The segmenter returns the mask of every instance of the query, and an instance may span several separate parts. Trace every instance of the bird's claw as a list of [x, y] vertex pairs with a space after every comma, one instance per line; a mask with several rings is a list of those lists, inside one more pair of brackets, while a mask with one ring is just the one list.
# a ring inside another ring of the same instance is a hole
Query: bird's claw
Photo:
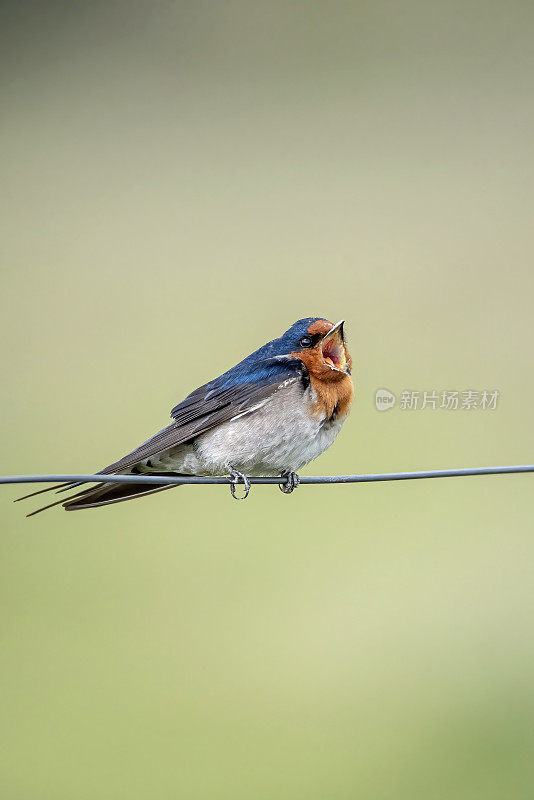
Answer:
[[[233, 499], [238, 500], [246, 500], [250, 491], [251, 485], [246, 475], [228, 466], [228, 470], [230, 477], [230, 489]], [[236, 487], [241, 482], [244, 486], [245, 492], [243, 496], [239, 497], [236, 493]]]
[[300, 484], [300, 480], [298, 474], [292, 471], [289, 471], [282, 473], [281, 477], [286, 479], [284, 483], [279, 484], [279, 488], [283, 493], [288, 494], [292, 493]]

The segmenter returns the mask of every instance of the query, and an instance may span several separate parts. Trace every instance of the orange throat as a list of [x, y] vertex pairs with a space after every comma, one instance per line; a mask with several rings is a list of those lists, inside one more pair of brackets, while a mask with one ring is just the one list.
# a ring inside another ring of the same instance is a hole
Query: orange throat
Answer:
[[314, 414], [329, 419], [335, 416], [343, 417], [348, 414], [354, 393], [353, 382], [349, 372], [352, 365], [352, 360], [344, 343], [334, 339], [324, 345], [322, 350], [320, 344], [311, 350], [305, 351], [295, 354], [306, 366], [309, 376], [311, 385], [315, 391], [316, 398], [313, 409]]
[[349, 374], [345, 374], [341, 380], [335, 381], [324, 381], [310, 375], [311, 384], [315, 391], [316, 395], [316, 399], [313, 410], [313, 413], [321, 417], [328, 419], [335, 417], [343, 417], [347, 415], [350, 409], [354, 393], [353, 382]]

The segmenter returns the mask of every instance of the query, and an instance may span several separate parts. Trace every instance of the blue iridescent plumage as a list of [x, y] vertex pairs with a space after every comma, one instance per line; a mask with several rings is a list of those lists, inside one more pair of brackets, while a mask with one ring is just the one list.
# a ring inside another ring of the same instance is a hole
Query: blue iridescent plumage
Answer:
[[[206, 390], [206, 399], [221, 391], [242, 384], [256, 383], [260, 385], [271, 383], [278, 377], [283, 380], [283, 374], [294, 374], [302, 370], [302, 363], [297, 359], [288, 358], [288, 354], [300, 349], [299, 341], [307, 332], [310, 325], [323, 318], [319, 317], [311, 317], [298, 320], [281, 336], [263, 345], [229, 370], [206, 384], [201, 388]], [[199, 390], [196, 390], [170, 412], [174, 418], [179, 408], [184, 406]]]

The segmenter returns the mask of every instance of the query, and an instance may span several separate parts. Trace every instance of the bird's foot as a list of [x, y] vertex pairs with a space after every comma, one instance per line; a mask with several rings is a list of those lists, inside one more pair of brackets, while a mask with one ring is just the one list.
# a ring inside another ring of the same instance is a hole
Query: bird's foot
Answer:
[[279, 484], [279, 488], [283, 493], [288, 494], [292, 493], [300, 484], [300, 480], [298, 474], [292, 471], [287, 471], [282, 473], [281, 477], [286, 479], [284, 483]]
[[[251, 486], [250, 482], [246, 475], [234, 469], [228, 464], [227, 467], [230, 477], [230, 490], [233, 498], [237, 500], [243, 500], [247, 499]], [[243, 483], [245, 492], [241, 497], [236, 494], [236, 486], [241, 482]]]

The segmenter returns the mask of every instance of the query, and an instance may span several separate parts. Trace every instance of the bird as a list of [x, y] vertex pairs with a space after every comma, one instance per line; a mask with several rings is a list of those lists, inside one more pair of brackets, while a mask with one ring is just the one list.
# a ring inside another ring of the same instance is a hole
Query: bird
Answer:
[[[249, 476], [284, 477], [279, 487], [288, 495], [299, 485], [298, 472], [332, 445], [348, 415], [353, 398], [352, 361], [344, 335], [344, 319], [334, 324], [323, 317], [308, 317], [296, 321], [285, 333], [262, 346], [223, 374], [193, 391], [171, 410], [172, 422], [135, 449], [97, 473], [103, 477], [101, 483], [31, 512], [28, 517], [60, 503], [68, 511], [104, 506], [148, 495], [170, 488], [178, 484], [106, 483], [105, 474], [169, 476], [230, 476], [232, 492], [238, 483], [244, 483], [246, 497], [250, 488]], [[76, 488], [82, 484], [71, 482], [33, 493], [21, 499], [54, 489], [63, 492]]]

